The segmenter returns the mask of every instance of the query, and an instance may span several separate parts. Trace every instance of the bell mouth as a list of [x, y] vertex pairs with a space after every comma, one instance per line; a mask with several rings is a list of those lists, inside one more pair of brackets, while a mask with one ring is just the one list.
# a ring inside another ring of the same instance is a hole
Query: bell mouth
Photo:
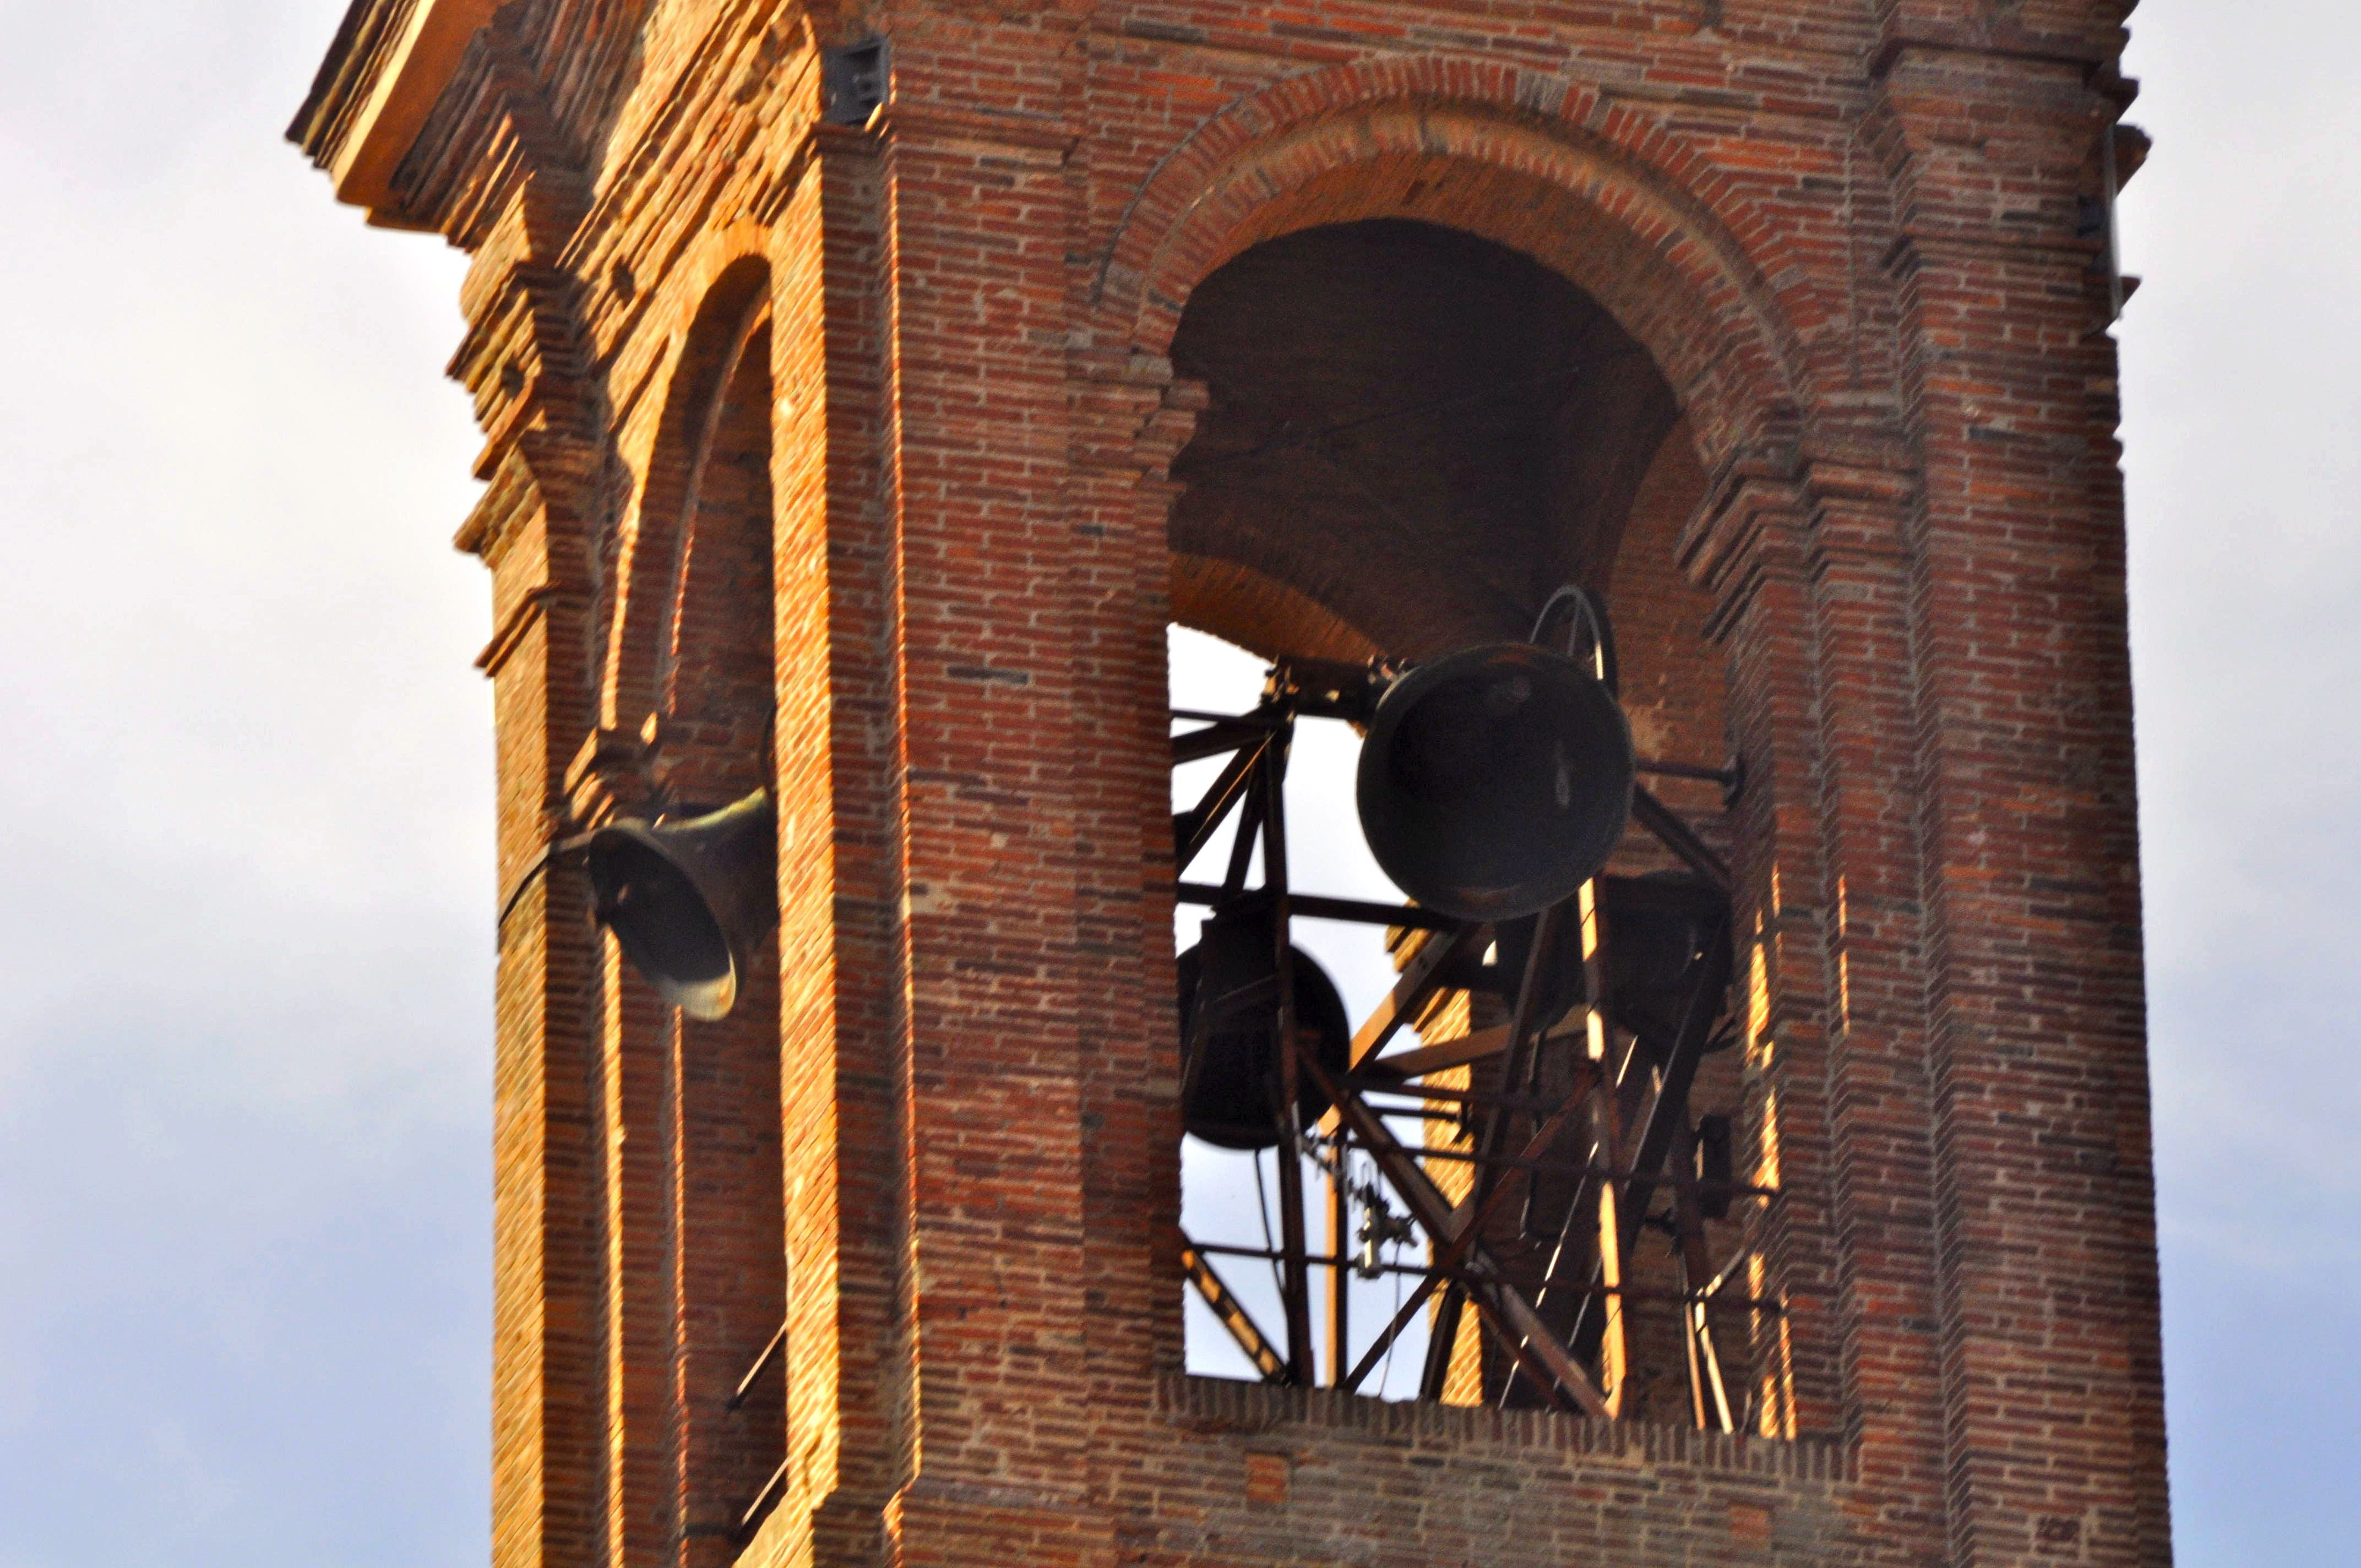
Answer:
[[1467, 920], [1485, 921], [1531, 915], [1564, 900], [1601, 870], [1624, 832], [1636, 779], [1636, 754], [1620, 705], [1590, 671], [1565, 656], [1528, 643], [1500, 643], [1463, 650], [1411, 669], [1385, 692], [1372, 720], [1356, 774], [1356, 800], [1366, 839], [1379, 866], [1418, 904]]
[[588, 846], [588, 869], [597, 900], [596, 917], [614, 934], [627, 959], [651, 983], [664, 1002], [699, 1022], [718, 1021], [731, 1012], [738, 990], [737, 965], [727, 937], [708, 902], [686, 872], [637, 822], [623, 822], [598, 829]]
[[[1201, 1040], [1204, 1058], [1182, 1113], [1185, 1132], [1216, 1147], [1248, 1153], [1276, 1146], [1282, 1141], [1275, 1102], [1277, 996], [1275, 987], [1257, 987], [1252, 1000], [1209, 1022]], [[1332, 980], [1308, 953], [1290, 947], [1297, 1040], [1332, 1078], [1342, 1078], [1349, 1068], [1351, 1028], [1345, 1004]], [[1202, 941], [1177, 957], [1180, 1031], [1184, 1042], [1190, 1037], [1207, 963], [1205, 944]], [[1298, 1106], [1302, 1128], [1310, 1128], [1330, 1109], [1330, 1102], [1308, 1076], [1298, 1082]], [[1276, 973], [1276, 963], [1265, 959], [1261, 972], [1267, 978]]]

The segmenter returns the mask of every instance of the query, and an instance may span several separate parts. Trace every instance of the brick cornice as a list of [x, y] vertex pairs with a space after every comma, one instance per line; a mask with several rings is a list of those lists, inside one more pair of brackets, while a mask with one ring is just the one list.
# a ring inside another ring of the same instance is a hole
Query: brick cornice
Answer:
[[[627, 152], [610, 158], [596, 174], [596, 188], [561, 263], [588, 277], [627, 238], [643, 254], [687, 243], [696, 232], [696, 205], [678, 202], [684, 166], [711, 159], [715, 117], [733, 110], [722, 90], [750, 78], [727, 67], [748, 49], [760, 60], [767, 36], [717, 27], [709, 30], [670, 78], [661, 113], [636, 129]], [[763, 93], [763, 102], [779, 107], [763, 117], [749, 161], [781, 170], [798, 168], [807, 159], [818, 127], [818, 58], [817, 50], [799, 45], [793, 63], [772, 62], [777, 73]], [[675, 222], [684, 225], [667, 232], [658, 225]], [[790, 145], [779, 152], [782, 130]]]
[[[385, 226], [428, 227], [392, 202], [392, 177], [412, 148], [478, 30], [491, 19], [499, 0], [415, 0], [402, 19], [393, 0], [357, 0], [338, 45], [321, 70], [320, 84], [290, 132], [331, 175], [337, 200], [368, 210], [372, 221]], [[379, 13], [376, 28], [388, 41], [357, 72], [347, 75], [356, 42], [371, 32], [368, 12]], [[330, 116], [343, 122], [326, 137], [314, 137], [313, 127]]]

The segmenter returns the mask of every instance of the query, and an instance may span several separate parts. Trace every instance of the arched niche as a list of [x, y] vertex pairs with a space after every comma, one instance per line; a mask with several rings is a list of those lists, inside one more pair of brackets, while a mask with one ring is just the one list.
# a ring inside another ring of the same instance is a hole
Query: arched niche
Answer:
[[[697, 309], [677, 353], [622, 558], [607, 682], [611, 723], [637, 733], [660, 826], [774, 786], [773, 382], [768, 270], [758, 259], [727, 267]], [[627, 1124], [653, 1126], [665, 1150], [660, 1191], [633, 1195], [662, 1215], [668, 1299], [662, 1304], [671, 1441], [680, 1482], [662, 1500], [687, 1563], [728, 1563], [788, 1449], [784, 1355], [777, 1354], [787, 1311], [778, 940], [774, 931], [754, 940], [732, 1013], [714, 1023], [660, 1014], [664, 1080], [623, 1110]], [[626, 1016], [639, 980], [622, 971]]]

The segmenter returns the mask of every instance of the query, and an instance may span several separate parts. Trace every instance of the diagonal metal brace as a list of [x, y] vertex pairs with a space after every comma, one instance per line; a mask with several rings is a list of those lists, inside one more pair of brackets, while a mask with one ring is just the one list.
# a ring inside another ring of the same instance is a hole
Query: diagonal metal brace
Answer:
[[1454, 1277], [1496, 1212], [1511, 1201], [1521, 1181], [1530, 1179], [1532, 1168], [1595, 1084], [1595, 1074], [1585, 1074], [1574, 1090], [1541, 1124], [1527, 1143], [1525, 1152], [1510, 1167], [1510, 1173], [1479, 1205], [1472, 1196], [1465, 1210], [1472, 1211], [1472, 1220], [1433, 1259], [1419, 1286], [1366, 1352], [1341, 1386], [1345, 1392], [1355, 1392], [1443, 1280]]
[[1184, 1234], [1180, 1254], [1181, 1265], [1189, 1281], [1268, 1382], [1282, 1383], [1288, 1380], [1288, 1365], [1192, 1242]]
[[1247, 795], [1248, 780], [1268, 749], [1270, 736], [1267, 733], [1237, 751], [1191, 810], [1174, 814], [1172, 819], [1175, 847], [1175, 874], [1181, 873], [1205, 847], [1230, 811]]
[[[1660, 1082], [1631, 1163], [1631, 1175], [1618, 1194], [1619, 1243], [1626, 1253], [1636, 1244], [1639, 1229], [1659, 1186], [1666, 1183], [1665, 1165], [1678, 1136], [1686, 1136], [1688, 1095], [1731, 976], [1733, 962], [1729, 925], [1717, 921], [1709, 931], [1679, 1028], [1659, 1071]], [[1602, 1333], [1605, 1310], [1598, 1296], [1586, 1297], [1578, 1308], [1573, 1332], [1574, 1343], [1584, 1349], [1595, 1345]]]
[[[1530, 1357], [1587, 1413], [1601, 1420], [1611, 1418], [1607, 1400], [1554, 1333], [1509, 1282], [1478, 1240], [1469, 1239], [1466, 1251], [1469, 1299], [1499, 1323], [1504, 1338], [1522, 1361]], [[1373, 1156], [1422, 1228], [1448, 1246], [1473, 1227], [1475, 1213], [1460, 1212], [1448, 1201], [1406, 1149], [1357, 1094], [1334, 1082], [1311, 1053], [1293, 1047], [1300, 1067], [1332, 1102], [1354, 1133]]]

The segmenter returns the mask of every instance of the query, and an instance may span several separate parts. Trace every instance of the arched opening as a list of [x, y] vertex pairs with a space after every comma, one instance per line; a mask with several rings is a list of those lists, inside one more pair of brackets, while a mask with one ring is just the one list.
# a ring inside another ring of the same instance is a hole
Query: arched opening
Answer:
[[[786, 1444], [784, 1337], [786, 1315], [778, 944], [774, 931], [752, 941], [734, 1008], [715, 1022], [667, 1014], [669, 1187], [677, 1508], [683, 1564], [729, 1563], [776, 1497]], [[663, 615], [651, 642], [647, 684], [655, 706], [643, 728], [663, 820], [694, 817], [774, 784], [771, 333], [762, 274], [750, 269], [730, 280], [730, 297], [704, 313], [686, 350], [650, 490], [672, 515], [642, 518], [643, 530], [669, 521], [672, 545], [661, 582]]]
[[[1747, 1346], [1759, 1327], [1713, 1276], [1733, 1243], [1733, 1181], [1721, 1164], [1739, 1093], [1730, 1035], [1727, 875], [1708, 896], [1697, 867], [1725, 856], [1723, 668], [1706, 636], [1707, 605], [1674, 559], [1704, 477], [1672, 389], [1647, 351], [1593, 297], [1537, 260], [1452, 228], [1386, 218], [1297, 230], [1238, 252], [1191, 294], [1171, 345], [1176, 375], [1202, 384], [1201, 419], [1170, 468], [1181, 487], [1170, 521], [1175, 622], [1236, 646], [1175, 633], [1174, 807], [1180, 862], [1183, 1227], [1191, 1367], [1394, 1397], [1563, 1407], [1727, 1431], [1746, 1424]], [[1612, 611], [1624, 705], [1654, 805], [1688, 833], [1688, 850], [1632, 828], [1562, 927], [1445, 920], [1403, 901], [1373, 862], [1354, 822], [1352, 759], [1390, 671], [1459, 649], [1532, 636], [1564, 584], [1589, 589]], [[1219, 988], [1225, 923], [1273, 951], [1258, 984], [1286, 992], [1300, 1064], [1282, 1072], [1288, 1052], [1256, 1056], [1257, 1081], [1289, 1080], [1246, 1102], [1257, 1114], [1323, 1074], [1320, 973], [1276, 979], [1278, 944], [1253, 925], [1283, 840], [1287, 941], [1302, 949], [1339, 993], [1352, 1037], [1333, 1067], [1340, 1103], [1298, 1102], [1265, 1131], [1204, 1097], [1266, 1014], [1220, 1014], [1234, 1037], [1192, 1025]], [[1641, 1017], [1608, 964], [1614, 950], [1675, 959], [1665, 994], [1696, 992], [1697, 1019]], [[1521, 1003], [1522, 953], [1551, 948], [1559, 973]], [[1207, 714], [1256, 715], [1229, 732]], [[1397, 1064], [1434, 1064], [1378, 1085]]]

